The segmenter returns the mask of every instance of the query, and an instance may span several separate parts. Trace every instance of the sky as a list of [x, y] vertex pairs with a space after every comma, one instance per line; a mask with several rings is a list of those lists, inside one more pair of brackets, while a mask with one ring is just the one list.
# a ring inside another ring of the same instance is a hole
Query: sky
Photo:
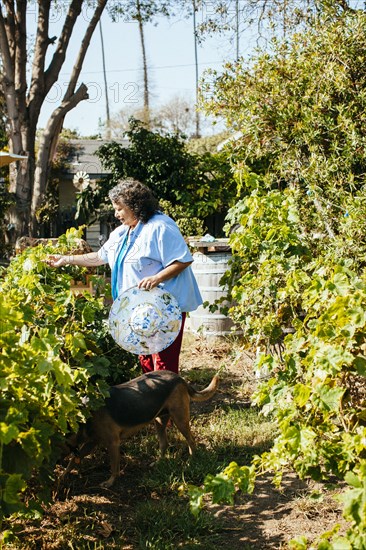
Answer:
[[[145, 28], [151, 95], [151, 103], [153, 107], [165, 103], [178, 94], [194, 102], [196, 77], [195, 72], [193, 25], [192, 19], [172, 19], [158, 18], [158, 25], [147, 24]], [[104, 13], [102, 17], [102, 31], [104, 44], [108, 94], [111, 117], [126, 106], [142, 106], [143, 85], [141, 48], [137, 23], [121, 19], [113, 23], [108, 14]], [[89, 87], [89, 100], [83, 101], [65, 117], [64, 127], [77, 130], [83, 136], [97, 134], [100, 122], [106, 120], [106, 102], [100, 28], [96, 27], [84, 64], [80, 80]], [[66, 61], [58, 81], [47, 97], [41, 113], [39, 128], [44, 127], [53, 109], [58, 106], [66, 87], [88, 16], [86, 11], [79, 20], [76, 28], [76, 32], [70, 44]], [[205, 41], [198, 49], [199, 74], [201, 76], [206, 68], [221, 69], [223, 61], [235, 59], [235, 49], [228, 40], [216, 37]], [[49, 37], [58, 36], [64, 19], [68, 2], [66, 0], [52, 16]], [[28, 32], [35, 35], [37, 17], [36, 12], [29, 11], [28, 16]], [[197, 23], [207, 14], [198, 12]], [[241, 53], [245, 54], [249, 46], [242, 44]]]

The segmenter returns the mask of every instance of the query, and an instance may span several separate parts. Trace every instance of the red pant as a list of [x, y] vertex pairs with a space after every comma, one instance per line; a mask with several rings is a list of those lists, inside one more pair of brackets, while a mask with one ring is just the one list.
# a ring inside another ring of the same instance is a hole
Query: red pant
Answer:
[[159, 353], [150, 355], [139, 355], [139, 360], [144, 373], [150, 372], [156, 370], [169, 370], [178, 374], [179, 358], [181, 347], [186, 314], [185, 311], [182, 315], [182, 322], [180, 331], [174, 342], [167, 348]]

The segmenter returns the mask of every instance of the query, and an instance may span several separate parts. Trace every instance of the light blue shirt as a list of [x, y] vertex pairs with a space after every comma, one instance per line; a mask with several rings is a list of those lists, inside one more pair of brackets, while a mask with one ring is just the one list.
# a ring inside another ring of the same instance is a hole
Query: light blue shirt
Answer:
[[[153, 276], [169, 265], [176, 261], [183, 262], [192, 262], [193, 258], [176, 223], [169, 217], [161, 213], [157, 213], [151, 217], [146, 224], [139, 222], [135, 228], [130, 230], [126, 250], [121, 256], [122, 265], [119, 270], [117, 283], [119, 293], [137, 285], [144, 277]], [[166, 281], [160, 285], [173, 295], [177, 300], [182, 312], [194, 311], [203, 301], [195, 278], [190, 266], [189, 266], [175, 277]], [[114, 230], [107, 241], [98, 252], [99, 259], [108, 262], [112, 270], [116, 260], [120, 245], [128, 231], [129, 226], [121, 225]]]

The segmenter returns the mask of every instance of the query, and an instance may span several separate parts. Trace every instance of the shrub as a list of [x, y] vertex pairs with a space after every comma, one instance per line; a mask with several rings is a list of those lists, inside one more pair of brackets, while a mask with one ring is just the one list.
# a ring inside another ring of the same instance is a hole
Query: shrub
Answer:
[[[29, 248], [15, 258], [3, 274], [0, 297], [1, 323], [0, 346], [1, 350], [0, 381], [2, 396], [0, 408], [0, 494], [2, 515], [26, 509], [22, 495], [33, 474], [43, 481], [49, 490], [54, 465], [59, 453], [58, 445], [67, 433], [76, 430], [79, 422], [85, 421], [91, 410], [96, 408], [107, 394], [109, 384], [117, 379], [120, 383], [128, 378], [134, 363], [132, 356], [116, 346], [109, 335], [106, 320], [107, 311], [102, 298], [97, 298], [89, 294], [75, 295], [70, 289], [70, 283], [80, 270], [74, 267], [70, 268], [52, 269], [43, 262], [48, 253], [65, 253], [71, 249], [79, 233], [71, 229], [55, 246]], [[27, 503], [28, 508], [35, 504], [35, 500], [46, 497], [39, 494]]]

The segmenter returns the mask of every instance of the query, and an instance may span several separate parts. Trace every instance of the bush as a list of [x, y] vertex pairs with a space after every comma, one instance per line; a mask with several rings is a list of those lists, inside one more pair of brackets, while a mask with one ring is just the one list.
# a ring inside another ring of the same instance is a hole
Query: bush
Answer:
[[[223, 154], [213, 154], [209, 152], [195, 154], [188, 151], [185, 142], [177, 136], [163, 135], [148, 130], [138, 121], [131, 119], [131, 127], [127, 135], [130, 143], [128, 148], [112, 143], [103, 145], [97, 153], [103, 164], [111, 173], [111, 177], [100, 181], [96, 189], [88, 188], [78, 194], [78, 215], [81, 220], [89, 222], [96, 215], [100, 218], [106, 215], [106, 209], [110, 209], [108, 195], [108, 190], [122, 178], [133, 177], [149, 186], [159, 200], [168, 201], [175, 209], [184, 211], [186, 217], [200, 219], [202, 224], [207, 217], [220, 212], [226, 214], [228, 208], [235, 199], [236, 190], [230, 164]], [[183, 218], [179, 214], [178, 219]]]
[[[27, 249], [13, 260], [3, 275], [1, 283], [0, 305], [2, 330], [0, 336], [1, 359], [0, 366], [0, 380], [2, 396], [0, 408], [0, 494], [2, 515], [24, 510], [25, 506], [21, 496], [34, 473], [49, 487], [53, 469], [59, 453], [59, 444], [67, 433], [77, 430], [79, 422], [85, 421], [91, 410], [97, 408], [107, 394], [110, 383], [117, 380], [121, 382], [131, 377], [130, 372], [135, 363], [132, 356], [115, 345], [108, 333], [106, 321], [107, 312], [102, 298], [96, 298], [89, 294], [75, 295], [70, 289], [70, 283], [80, 268], [51, 269], [44, 262], [46, 255], [52, 253], [65, 253], [71, 249], [79, 233], [71, 229], [67, 235], [60, 237], [58, 245], [32, 248]], [[33, 502], [27, 501], [28, 508], [46, 495], [36, 495]]]
[[[315, 27], [284, 42], [273, 41], [271, 52], [258, 54], [251, 64], [228, 65], [228, 70], [216, 80], [215, 92], [207, 104], [209, 111], [224, 115], [240, 136], [227, 147], [235, 165], [239, 191], [244, 198], [231, 209], [228, 216], [233, 259], [225, 280], [236, 303], [231, 309], [231, 315], [244, 330], [245, 345], [257, 346], [256, 370], [266, 373], [266, 379], [253, 397], [264, 413], [274, 414], [279, 430], [272, 449], [256, 458], [249, 467], [232, 464], [216, 477], [206, 476], [203, 489], [190, 487], [193, 511], [198, 512], [205, 491], [211, 493], [214, 500], [232, 502], [235, 490], [252, 491], [254, 476], [271, 470], [279, 484], [283, 470], [291, 466], [302, 477], [310, 476], [318, 481], [334, 475], [350, 484], [352, 489], [343, 495], [344, 515], [352, 524], [344, 537], [337, 536], [338, 527], [323, 535], [317, 547], [323, 550], [366, 548], [365, 499], [366, 475], [366, 395], [365, 384], [366, 370], [365, 347], [366, 337], [365, 214], [366, 136], [364, 123], [366, 110], [366, 14], [360, 10], [349, 12], [339, 18], [320, 17]], [[291, 547], [304, 549], [309, 546], [304, 536], [299, 538]]]

